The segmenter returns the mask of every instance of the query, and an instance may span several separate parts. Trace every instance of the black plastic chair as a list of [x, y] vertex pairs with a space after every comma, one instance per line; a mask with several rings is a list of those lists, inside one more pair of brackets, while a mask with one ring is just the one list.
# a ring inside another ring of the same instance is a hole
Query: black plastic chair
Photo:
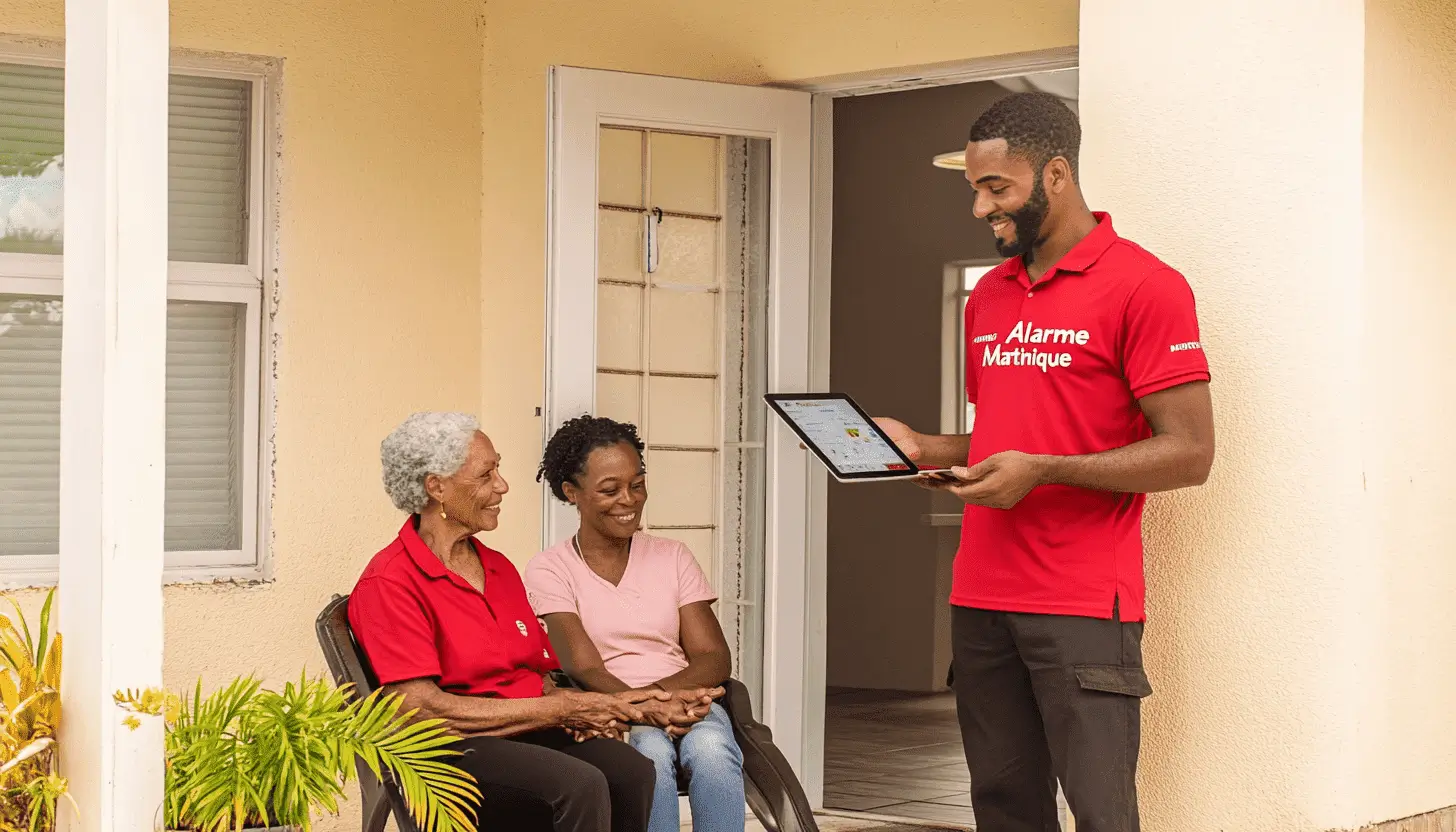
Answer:
[[[770, 729], [755, 720], [747, 688], [732, 678], [724, 683], [725, 694], [720, 701], [728, 715], [744, 757], [745, 792], [750, 809], [769, 832], [819, 832], [803, 788], [780, 750], [774, 745]], [[379, 684], [349, 627], [346, 596], [335, 596], [316, 618], [316, 635], [336, 684], [353, 686], [355, 696], [368, 696]], [[363, 811], [362, 832], [382, 832], [392, 810], [399, 832], [418, 832], [401, 793], [386, 770], [381, 783], [363, 763], [358, 765]], [[572, 684], [564, 675], [558, 677], [561, 684]]]

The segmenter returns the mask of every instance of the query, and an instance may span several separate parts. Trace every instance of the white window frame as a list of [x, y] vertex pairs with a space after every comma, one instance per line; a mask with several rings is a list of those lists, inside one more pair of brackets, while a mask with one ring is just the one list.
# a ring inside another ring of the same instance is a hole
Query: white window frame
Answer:
[[965, 286], [966, 271], [974, 269], [986, 271], [1000, 264], [1001, 260], [971, 260], [947, 264], [944, 269], [942, 340], [942, 360], [941, 431], [947, 434], [967, 434], [970, 429], [966, 417], [968, 403], [966, 399], [966, 384], [967, 360], [964, 306], [971, 293]]
[[[272, 580], [270, 513], [273, 478], [274, 393], [271, 369], [276, 347], [277, 269], [277, 164], [281, 63], [277, 59], [173, 50], [170, 70], [173, 74], [241, 80], [251, 83], [248, 174], [248, 242], [245, 265], [169, 261], [167, 300], [228, 303], [244, 306], [242, 405], [241, 546], [238, 550], [165, 552], [164, 583]], [[62, 296], [62, 255], [0, 253], [0, 294]], [[11, 556], [0, 560], [0, 589], [55, 585], [59, 575], [58, 555]], [[63, 42], [0, 36], [0, 63], [65, 68]]]

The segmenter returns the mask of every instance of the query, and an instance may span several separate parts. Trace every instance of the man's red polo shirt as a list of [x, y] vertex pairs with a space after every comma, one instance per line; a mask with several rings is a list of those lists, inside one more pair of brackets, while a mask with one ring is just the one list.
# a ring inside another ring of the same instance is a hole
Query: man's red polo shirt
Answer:
[[472, 539], [486, 573], [484, 594], [447, 568], [419, 537], [412, 516], [404, 525], [395, 541], [372, 558], [350, 597], [348, 607], [351, 628], [368, 657], [381, 684], [426, 678], [435, 680], [441, 689], [454, 694], [508, 698], [529, 698], [542, 696], [542, 675], [560, 667], [531, 607], [518, 571], [506, 557]]
[[[1132, 242], [1117, 237], [1108, 214], [1097, 214], [1098, 226], [1032, 286], [1021, 258], [1015, 258], [987, 273], [975, 286], [966, 307], [967, 392], [976, 409], [970, 445], [970, 465], [1007, 450], [1054, 455], [1084, 455], [1126, 446], [1152, 435], [1137, 402], [1141, 397], [1182, 384], [1209, 379], [1209, 367], [1201, 344], [1192, 291], [1181, 275]], [[1060, 486], [1037, 487], [1011, 510], [966, 506], [951, 598], [954, 605], [988, 610], [1111, 618], [1116, 598], [1122, 621], [1144, 620], [1144, 581], [1141, 521], [1145, 497]]]

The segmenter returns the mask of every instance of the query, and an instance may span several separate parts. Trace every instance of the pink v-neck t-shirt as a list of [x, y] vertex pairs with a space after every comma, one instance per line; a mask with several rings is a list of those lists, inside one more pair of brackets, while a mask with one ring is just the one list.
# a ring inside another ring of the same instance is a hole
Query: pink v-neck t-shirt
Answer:
[[575, 612], [598, 650], [608, 672], [633, 688], [645, 687], [682, 670], [689, 664], [680, 639], [680, 609], [692, 603], [718, 600], [694, 555], [683, 543], [640, 533], [634, 536], [627, 566], [619, 584], [615, 586], [595, 573], [577, 553], [569, 539], [533, 557], [523, 575], [529, 598], [537, 616]]

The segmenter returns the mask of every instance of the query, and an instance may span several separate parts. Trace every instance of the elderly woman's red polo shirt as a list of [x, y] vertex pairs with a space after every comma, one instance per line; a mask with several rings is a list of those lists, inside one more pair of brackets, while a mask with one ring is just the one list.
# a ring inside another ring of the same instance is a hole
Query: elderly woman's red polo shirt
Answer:
[[441, 689], [454, 694], [508, 698], [530, 698], [542, 695], [542, 675], [560, 667], [530, 605], [519, 573], [507, 558], [472, 539], [486, 574], [483, 594], [448, 569], [420, 538], [412, 516], [404, 525], [395, 541], [372, 558], [349, 599], [348, 614], [353, 632], [367, 656], [381, 685], [417, 679], [434, 679]]

